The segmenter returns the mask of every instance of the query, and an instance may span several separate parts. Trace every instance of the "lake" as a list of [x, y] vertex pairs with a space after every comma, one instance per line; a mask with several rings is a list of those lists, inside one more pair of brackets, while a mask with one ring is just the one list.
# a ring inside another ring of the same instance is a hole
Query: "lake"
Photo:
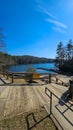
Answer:
[[[53, 69], [51, 68], [55, 69], [56, 68], [54, 63], [43, 63], [41, 64], [34, 64], [30, 65], [32, 64], [24, 65], [16, 65], [10, 66], [6, 69], [8, 69], [8, 71], [17, 72], [25, 72], [27, 69], [32, 67], [37, 68], [44, 68]], [[37, 69], [37, 72], [42, 73], [50, 73], [48, 72], [52, 73], [54, 72], [43, 70]]]

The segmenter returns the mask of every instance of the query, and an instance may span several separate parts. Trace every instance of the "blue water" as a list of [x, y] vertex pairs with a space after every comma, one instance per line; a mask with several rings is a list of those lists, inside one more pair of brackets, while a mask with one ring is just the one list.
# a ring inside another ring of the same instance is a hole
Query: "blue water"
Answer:
[[[25, 72], [27, 69], [32, 67], [37, 68], [49, 68], [47, 69], [55, 68], [55, 64], [53, 63], [43, 63], [41, 64], [35, 64], [29, 65], [31, 64], [25, 65], [14, 65], [7, 68], [9, 70], [7, 71], [18, 72]], [[52, 73], [54, 72], [43, 70], [38, 69], [37, 72], [42, 73], [50, 73], [48, 72]]]

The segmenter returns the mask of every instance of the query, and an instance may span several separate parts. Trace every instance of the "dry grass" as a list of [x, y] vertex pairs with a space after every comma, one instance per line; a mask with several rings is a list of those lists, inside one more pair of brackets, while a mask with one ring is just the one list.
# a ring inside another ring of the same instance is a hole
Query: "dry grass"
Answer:
[[2, 120], [1, 122], [0, 120], [0, 130], [33, 130], [31, 129], [36, 130], [56, 130], [56, 128], [54, 124], [50, 118], [48, 114], [45, 110], [44, 107], [40, 107], [42, 108], [32, 111], [31, 111], [27, 113], [21, 114], [11, 118]]

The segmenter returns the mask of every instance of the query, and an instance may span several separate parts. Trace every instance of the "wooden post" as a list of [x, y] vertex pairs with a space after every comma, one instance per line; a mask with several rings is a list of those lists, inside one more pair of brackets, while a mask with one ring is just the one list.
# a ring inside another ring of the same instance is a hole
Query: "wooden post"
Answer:
[[51, 83], [51, 74], [49, 74], [49, 83]]
[[14, 81], [14, 76], [12, 72], [12, 84]]
[[2, 65], [2, 69], [3, 75], [4, 77], [5, 70], [4, 65]]
[[3, 76], [5, 76], [5, 73], [3, 68]]
[[64, 85], [63, 81], [62, 80], [62, 85]]
[[8, 72], [6, 72], [7, 74], [7, 80], [8, 78]]
[[58, 78], [56, 78], [56, 85], [58, 82]]
[[73, 80], [69, 80], [70, 84], [69, 91], [70, 92], [69, 96], [73, 101]]
[[50, 92], [50, 116], [52, 113], [52, 92]]

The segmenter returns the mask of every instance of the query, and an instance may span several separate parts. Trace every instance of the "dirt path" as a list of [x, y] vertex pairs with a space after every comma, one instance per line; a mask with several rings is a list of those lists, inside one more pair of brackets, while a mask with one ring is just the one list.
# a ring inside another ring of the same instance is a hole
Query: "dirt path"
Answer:
[[2, 86], [2, 88], [0, 85], [0, 119], [3, 118], [10, 116], [11, 116], [21, 113], [26, 112], [39, 108], [39, 107], [49, 103], [49, 99], [48, 98], [45, 94], [45, 87], [48, 87], [51, 91], [55, 93], [59, 96], [61, 96], [61, 94], [65, 91], [66, 91], [67, 88], [63, 88], [62, 86], [58, 86], [57, 84], [57, 86], [53, 84], [52, 85], [48, 84], [44, 85], [39, 85], [37, 86], [33, 85], [29, 86], [31, 85], [27, 86], [28, 85], [24, 86], [5, 86], [7, 87]]
[[[36, 109], [43, 105], [46, 101], [45, 96], [44, 98], [43, 93], [43, 91], [41, 96], [40, 94], [40, 90], [34, 86], [35, 87], [29, 86], [13, 86], [9, 87], [11, 86], [4, 87], [4, 90], [0, 85], [0, 92], [1, 90], [0, 99], [0, 119], [4, 117], [4, 118], [6, 117], [15, 115], [21, 113], [30, 111], [34, 109]], [[44, 99], [44, 103], [43, 101]]]
[[0, 120], [2, 116], [6, 116], [5, 117], [9, 115], [13, 115], [18, 113], [31, 111], [32, 109], [36, 109], [38, 107], [42, 105], [41, 100], [39, 100], [39, 99], [36, 93], [35, 93], [33, 88], [28, 86], [20, 87], [16, 86], [8, 87], [10, 86], [2, 88], [4, 86], [0, 87], [1, 94], [0, 95]]

